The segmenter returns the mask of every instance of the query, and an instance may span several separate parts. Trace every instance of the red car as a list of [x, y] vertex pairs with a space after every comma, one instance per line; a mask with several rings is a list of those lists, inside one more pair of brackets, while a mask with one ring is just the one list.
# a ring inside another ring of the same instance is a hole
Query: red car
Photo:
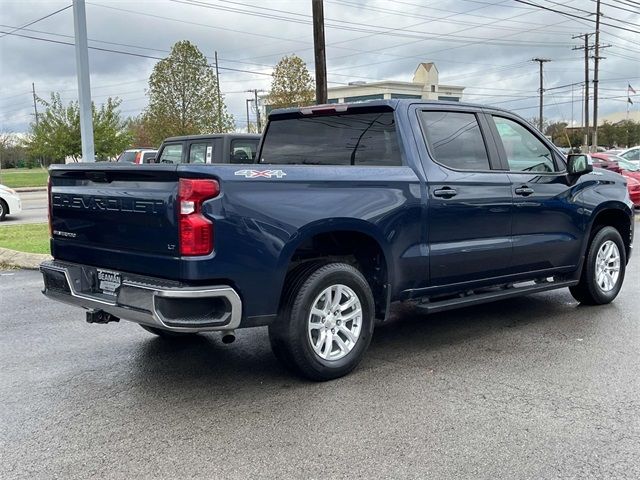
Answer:
[[618, 160], [621, 158], [615, 155], [607, 153], [592, 153], [591, 156], [593, 163], [593, 167], [606, 169], [617, 173], [621, 173], [621, 169], [618, 164]]
[[636, 207], [640, 207], [640, 168], [634, 163], [626, 160], [620, 157], [616, 157], [616, 160], [621, 171], [620, 173], [627, 178], [627, 187], [632, 201]]
[[616, 155], [609, 153], [592, 153], [591, 155], [593, 166], [597, 168], [603, 168], [620, 174], [627, 178], [627, 186], [631, 200], [636, 207], [640, 207], [640, 168], [636, 164]]

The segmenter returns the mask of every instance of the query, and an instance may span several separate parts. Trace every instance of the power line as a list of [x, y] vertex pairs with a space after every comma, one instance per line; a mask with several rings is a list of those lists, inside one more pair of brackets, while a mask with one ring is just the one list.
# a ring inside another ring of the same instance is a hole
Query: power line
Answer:
[[[541, 5], [529, 2], [525, 0], [513, 0], [520, 3], [533, 6], [537, 8], [557, 13], [562, 15], [571, 17], [590, 22], [595, 24], [595, 20], [584, 18], [571, 13], [565, 12], [548, 7]], [[620, 26], [603, 22], [600, 24], [627, 31], [634, 33], [640, 34], [640, 31], [634, 30]], [[618, 20], [624, 23], [628, 23], [629, 22]]]
[[[602, 4], [615, 9], [621, 10], [639, 15], [640, 11], [622, 7], [620, 6], [613, 5], [605, 2], [601, 2]], [[596, 3], [596, 0], [590, 0], [595, 3]], [[619, 2], [625, 5], [627, 5], [621, 2]]]
[[[137, 57], [158, 60], [165, 60], [165, 57], [161, 57], [126, 51], [90, 46], [87, 48], [94, 50], [112, 53], [122, 54]], [[5, 34], [36, 40], [70, 46], [74, 46], [74, 43], [61, 41], [28, 35], [6, 32], [0, 32]], [[223, 70], [267, 76], [271, 77], [271, 73], [261, 72], [249, 70], [232, 68], [230, 67], [218, 67]], [[207, 66], [214, 66], [207, 63]]]
[[21, 26], [16, 28], [10, 32], [5, 33], [2, 35], [0, 35], [0, 38], [2, 38], [13, 33], [23, 29], [36, 23], [55, 15], [59, 13], [72, 7], [72, 5], [67, 5], [69, 6], [64, 7], [37, 19], [27, 23]]
[[[418, 38], [426, 40], [431, 40], [435, 37], [426, 35], [419, 31], [403, 29], [381, 30], [371, 29], [377, 27], [374, 25], [364, 24], [360, 23], [333, 19], [332, 21], [354, 25], [356, 26], [345, 26], [330, 24], [328, 18], [325, 23], [325, 27], [355, 32], [371, 33], [409, 38]], [[209, 4], [201, 1], [191, 0], [169, 0], [176, 3], [199, 7], [225, 11], [274, 20], [279, 20], [308, 25], [312, 24], [311, 20], [299, 18], [278, 16], [264, 13], [260, 11], [241, 10], [240, 9]], [[465, 37], [446, 34], [438, 34], [441, 36], [446, 36], [449, 41], [456, 42], [467, 42], [471, 41], [478, 43], [479, 39], [471, 37]], [[529, 46], [567, 46], [567, 43], [553, 42], [540, 42], [522, 41], [515, 43], [525, 44]], [[495, 42], [490, 39], [485, 39], [481, 43], [504, 46], [511, 46], [516, 47], [513, 41], [507, 42]], [[260, 7], [260, 10], [268, 10], [282, 12], [279, 10]], [[309, 17], [308, 15], [294, 13], [298, 16]], [[228, 3], [238, 3], [227, 0], [219, 0]]]

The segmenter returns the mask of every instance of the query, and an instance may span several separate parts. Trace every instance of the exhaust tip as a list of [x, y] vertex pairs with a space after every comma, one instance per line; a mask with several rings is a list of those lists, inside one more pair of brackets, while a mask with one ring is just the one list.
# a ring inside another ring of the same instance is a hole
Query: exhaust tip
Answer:
[[223, 334], [222, 338], [222, 342], [225, 344], [229, 344], [233, 343], [236, 339], [235, 332], [231, 332]]

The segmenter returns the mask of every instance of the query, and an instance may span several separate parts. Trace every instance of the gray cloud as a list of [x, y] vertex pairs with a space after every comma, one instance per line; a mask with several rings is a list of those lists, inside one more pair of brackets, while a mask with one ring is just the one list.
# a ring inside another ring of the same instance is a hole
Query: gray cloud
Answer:
[[[588, 21], [567, 18], [552, 12], [536, 10], [512, 1], [480, 0], [443, 1], [428, 5], [420, 0], [325, 0], [327, 55], [330, 86], [355, 80], [372, 81], [386, 79], [410, 80], [418, 61], [436, 61], [442, 82], [466, 86], [466, 101], [495, 104], [513, 110], [528, 118], [537, 114], [538, 70], [531, 57], [547, 57], [554, 60], [545, 66], [545, 89], [583, 81], [582, 52], [571, 49], [579, 43], [570, 36], [594, 29]], [[268, 73], [282, 55], [296, 53], [313, 69], [312, 28], [309, 22], [310, 2], [285, 0], [238, 2], [219, 0], [205, 0], [214, 9], [168, 1], [117, 1], [93, 0], [87, 4], [88, 37], [108, 43], [90, 42], [91, 46], [162, 57], [177, 40], [189, 39], [211, 58], [217, 49], [221, 67], [248, 71], [221, 70], [222, 90], [240, 128], [245, 120], [245, 89], [269, 89], [270, 77], [250, 72]], [[77, 98], [73, 47], [13, 36], [0, 37], [0, 130], [25, 131], [32, 116], [31, 82], [35, 83], [39, 95], [46, 98], [51, 91], [60, 91], [67, 101]], [[146, 81], [156, 60], [91, 49], [90, 60], [93, 99], [100, 104], [108, 95], [121, 97], [123, 114], [134, 115], [144, 109]], [[601, 114], [625, 110], [627, 82], [640, 91], [640, 35], [604, 26], [601, 40], [613, 46], [605, 50], [601, 68]], [[18, 26], [69, 4], [63, 1], [3, 1], [2, 25]], [[72, 13], [71, 8], [18, 33], [73, 43]], [[555, 120], [571, 120], [571, 87], [547, 91], [545, 115]], [[640, 16], [603, 6], [604, 14], [626, 20], [629, 28], [638, 29]], [[562, 9], [580, 14], [571, 7], [592, 11], [594, 3], [588, 0], [569, 0]], [[573, 118], [580, 122], [580, 86], [574, 87]], [[273, 18], [237, 13], [239, 9]], [[387, 34], [372, 34], [387, 29]]]

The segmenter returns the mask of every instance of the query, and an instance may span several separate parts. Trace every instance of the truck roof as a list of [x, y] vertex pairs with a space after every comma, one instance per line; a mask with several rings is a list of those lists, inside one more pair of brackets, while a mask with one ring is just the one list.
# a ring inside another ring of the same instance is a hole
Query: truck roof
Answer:
[[328, 108], [339, 106], [350, 110], [352, 109], [378, 107], [387, 107], [394, 110], [403, 105], [417, 104], [432, 105], [446, 105], [479, 108], [483, 108], [498, 111], [509, 111], [504, 109], [480, 104], [464, 102], [437, 100], [417, 99], [390, 99], [386, 100], [370, 100], [361, 102], [335, 103], [319, 105], [313, 105], [302, 107], [275, 109], [270, 112], [269, 117], [300, 112], [305, 109], [312, 109], [324, 107]]
[[163, 142], [193, 140], [203, 139], [220, 138], [229, 137], [251, 139], [259, 139], [261, 135], [259, 134], [235, 133], [220, 133], [216, 134], [215, 133], [211, 134], [191, 135], [169, 137], [163, 140]]

